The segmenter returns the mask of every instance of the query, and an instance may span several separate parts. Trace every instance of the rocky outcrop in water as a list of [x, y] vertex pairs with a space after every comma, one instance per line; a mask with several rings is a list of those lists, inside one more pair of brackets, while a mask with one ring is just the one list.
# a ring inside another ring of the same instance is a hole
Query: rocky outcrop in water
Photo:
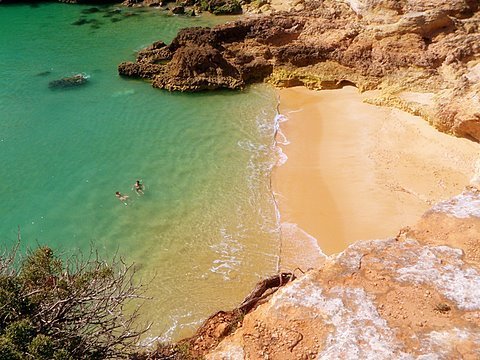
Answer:
[[49, 88], [53, 89], [72, 88], [87, 84], [88, 77], [82, 74], [77, 74], [72, 76], [63, 78], [49, 82]]
[[[153, 86], [169, 90], [192, 91], [222, 88], [239, 89], [252, 82], [268, 81], [277, 86], [303, 85], [316, 89], [334, 88], [353, 83], [361, 90], [377, 89], [383, 91], [370, 102], [375, 104], [395, 106], [422, 116], [442, 131], [480, 141], [480, 105], [478, 95], [480, 91], [480, 15], [477, 1], [463, 0], [430, 2], [412, 0], [394, 1], [382, 0], [318, 1], [306, 0], [299, 9], [246, 19], [212, 28], [193, 28], [182, 30], [171, 44], [159, 48], [154, 46], [140, 52], [135, 62], [122, 63], [118, 68], [121, 75], [145, 78], [152, 81]], [[431, 94], [429, 101], [406, 99], [402, 95], [405, 91]]]

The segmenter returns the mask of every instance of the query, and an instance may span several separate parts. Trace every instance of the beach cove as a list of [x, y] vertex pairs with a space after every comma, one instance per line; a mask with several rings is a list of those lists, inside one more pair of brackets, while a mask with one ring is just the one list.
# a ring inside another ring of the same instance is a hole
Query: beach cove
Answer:
[[[285, 268], [302, 265], [306, 268], [320, 264], [323, 258], [321, 252], [329, 255], [341, 252], [349, 245], [359, 240], [382, 239], [394, 235], [402, 228], [413, 224], [435, 203], [460, 193], [475, 175], [475, 166], [480, 154], [478, 144], [468, 140], [456, 138], [437, 131], [422, 119], [399, 110], [367, 104], [362, 101], [375, 94], [360, 94], [354, 86], [336, 90], [313, 91], [300, 87], [279, 90], [281, 120], [277, 140], [287, 160], [273, 170], [272, 186], [279, 206]], [[298, 243], [299, 238], [305, 243], [303, 250]], [[306, 255], [306, 259], [299, 256], [298, 251]], [[316, 252], [318, 257], [312, 256]]]
[[[359, 93], [356, 88], [315, 91], [297, 87], [279, 90], [280, 112], [276, 141], [282, 150], [278, 165], [273, 171], [272, 186], [280, 214], [281, 248], [280, 269], [294, 271], [298, 278], [286, 283], [265, 301], [264, 295], [255, 309], [246, 314], [240, 326], [206, 351], [200, 347], [205, 329], [226, 326], [229, 320], [207, 322], [189, 342], [209, 359], [345, 359], [389, 359], [445, 356], [449, 358], [473, 359], [478, 357], [479, 262], [480, 258], [478, 235], [480, 231], [479, 210], [480, 198], [478, 165], [479, 143], [438, 132], [423, 119], [396, 109], [374, 106], [362, 101], [379, 93]], [[433, 95], [426, 93], [403, 93], [403, 97], [426, 103]]]
[[[462, 63], [466, 52], [449, 53], [441, 73], [422, 88], [426, 74], [445, 60], [449, 36], [459, 36], [457, 43], [468, 48], [476, 27], [460, 20], [472, 15], [476, 9], [467, 7], [448, 10], [455, 21], [436, 12], [388, 12], [401, 25], [413, 18], [413, 31], [394, 35], [397, 28], [372, 27], [358, 16], [363, 9], [337, 2], [299, 4], [298, 10], [207, 29], [198, 27], [178, 32], [184, 26], [211, 26], [223, 20], [206, 17], [171, 17], [163, 10], [102, 7], [96, 10], [55, 4], [0, 8], [0, 22], [6, 51], [0, 55], [5, 75], [0, 81], [3, 245], [14, 244], [19, 229], [26, 248], [46, 244], [68, 255], [88, 252], [91, 246], [107, 259], [114, 255], [134, 263], [139, 282], [148, 285], [141, 321], [154, 323], [142, 345], [190, 336], [212, 311], [234, 308], [257, 281], [280, 270], [291, 270], [301, 278], [291, 283], [293, 274], [274, 275], [272, 293], [258, 296], [259, 319], [243, 312], [210, 328], [212, 339], [227, 339], [225, 354], [239, 358], [341, 358], [345, 352], [367, 354], [380, 348], [386, 359], [406, 349], [437, 353], [439, 323], [446, 338], [478, 342], [478, 190], [471, 188], [455, 198], [469, 184], [478, 185], [478, 143], [439, 133], [422, 119], [388, 107], [377, 107], [363, 100], [381, 105], [417, 105], [406, 109], [423, 115], [444, 131], [478, 140], [480, 135], [474, 101], [479, 71], [475, 62]], [[280, 87], [304, 84], [318, 88], [339, 88], [350, 83], [362, 88], [388, 89], [389, 93], [363, 92], [353, 88], [313, 91], [296, 87], [277, 90], [263, 84], [250, 85], [265, 80]], [[49, 85], [59, 79], [80, 77], [87, 80], [80, 88], [52, 89]], [[215, 92], [175, 93], [150, 88], [144, 81], [124, 78], [150, 78], [155, 88], [189, 91], [220, 89]], [[392, 44], [410, 49], [415, 54], [412, 64], [409, 51], [390, 52]], [[462, 250], [445, 246], [451, 233]], [[238, 343], [229, 348], [229, 333], [236, 330]], [[145, 194], [135, 194], [135, 179], [145, 186]], [[476, 346], [452, 347], [463, 354]], [[422, 229], [413, 225], [426, 211]], [[384, 41], [368, 42], [383, 31]], [[119, 202], [115, 190], [128, 195]], [[408, 47], [425, 46], [423, 54]], [[204, 351], [206, 347], [193, 345], [193, 351]], [[438, 109], [444, 110], [438, 118], [431, 118]]]
[[[278, 181], [292, 186], [278, 189], [274, 173], [273, 185], [280, 236], [278, 265], [283, 269], [294, 269], [294, 274], [283, 273], [258, 283], [245, 302], [230, 311], [221, 311], [209, 317], [192, 338], [182, 341], [166, 352], [183, 359], [185, 350], [190, 356], [211, 359], [335, 359], [353, 356], [366, 359], [436, 357], [439, 353], [449, 358], [478, 358], [479, 243], [480, 223], [478, 219], [479, 189], [467, 184], [478, 185], [477, 144], [440, 136], [422, 120], [388, 108], [366, 107], [352, 88], [328, 96], [325, 90], [308, 99], [302, 95], [276, 117], [275, 131], [279, 157], [279, 169], [288, 170], [292, 181]], [[336, 89], [352, 84], [362, 91], [377, 89], [368, 103], [399, 108], [422, 117], [442, 132], [478, 141], [480, 134], [478, 110], [478, 4], [461, 0], [434, 4], [414, 0], [409, 2], [345, 1], [327, 0], [321, 3], [306, 1], [298, 4], [288, 13], [274, 13], [208, 29], [191, 28], [181, 32], [171, 44], [156, 43], [140, 54], [134, 62], [126, 60], [117, 69], [125, 76], [151, 80], [154, 87], [170, 90], [194, 91], [224, 88], [241, 89], [249, 84], [265, 80], [280, 87], [304, 86], [317, 89]], [[306, 130], [299, 126], [287, 126], [297, 114], [306, 113], [312, 103], [315, 110], [294, 125], [313, 122]], [[402, 211], [403, 207], [422, 216], [419, 223]], [[280, 95], [280, 108], [289, 102]], [[303, 136], [295, 137], [297, 130], [303, 130]], [[375, 238], [365, 241], [355, 240], [371, 236]]]

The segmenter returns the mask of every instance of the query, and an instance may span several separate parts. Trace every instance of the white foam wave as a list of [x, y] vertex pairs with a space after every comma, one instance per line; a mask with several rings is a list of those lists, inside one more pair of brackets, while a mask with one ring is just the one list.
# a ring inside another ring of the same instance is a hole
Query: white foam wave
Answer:
[[285, 115], [280, 113], [277, 113], [275, 117], [274, 122], [279, 124], [280, 123], [286, 122], [290, 119]]
[[281, 129], [282, 128], [279, 128], [276, 135], [276, 144], [283, 145], [289, 145], [290, 143], [289, 141], [284, 134]]
[[142, 347], [151, 347], [157, 343], [157, 342], [161, 341], [159, 336], [151, 336], [147, 337], [138, 343], [139, 346]]
[[173, 341], [173, 336], [180, 330], [188, 328], [193, 329], [197, 328], [202, 322], [202, 319], [191, 320], [196, 318], [192, 312], [185, 312], [171, 315], [169, 317], [171, 325], [165, 330], [161, 336], [153, 337], [149, 337], [141, 343], [146, 346], [151, 346], [156, 342], [167, 343]]
[[277, 159], [276, 166], [278, 166], [278, 167], [283, 165], [287, 162], [288, 158], [288, 156], [283, 152], [282, 148], [278, 147], [277, 150]]
[[269, 113], [265, 110], [264, 109], [260, 115], [256, 117], [257, 128], [259, 129], [262, 136], [269, 138], [271, 137], [275, 130], [275, 120], [272, 124], [271, 118], [271, 114]]
[[282, 131], [280, 125], [282, 123], [288, 121], [288, 117], [282, 114], [278, 114], [275, 116], [274, 123], [275, 130], [274, 137], [274, 145], [276, 157], [276, 161], [275, 165], [280, 166], [284, 165], [288, 159], [288, 156], [284, 153], [282, 148], [278, 145], [286, 145], [290, 144], [290, 143], [285, 135]]
[[222, 241], [218, 244], [212, 245], [210, 247], [213, 251], [219, 255], [219, 258], [214, 260], [210, 269], [211, 273], [221, 274], [224, 280], [230, 280], [231, 274], [239, 269], [241, 262], [239, 255], [244, 249], [244, 246], [223, 228], [221, 228], [220, 231], [222, 237]]
[[312, 255], [316, 257], [326, 258], [327, 256], [322, 250], [318, 244], [318, 240], [313, 236], [304, 230], [294, 223], [283, 222], [281, 224], [282, 234], [286, 236], [297, 237], [301, 237], [302, 240], [306, 239], [308, 241], [309, 247], [306, 248], [310, 251], [314, 250]]
[[72, 76], [80, 76], [84, 78], [85, 79], [90, 79], [91, 77], [92, 76], [84, 72], [79, 72], [81, 73], [72, 73], [71, 77]]
[[[249, 193], [246, 197], [251, 205], [259, 215], [259, 219], [264, 222], [259, 224], [263, 231], [271, 233], [277, 230], [277, 223], [272, 224], [271, 208], [269, 206], [274, 200], [271, 191], [271, 173], [273, 169], [277, 164], [278, 156], [278, 149], [275, 142], [275, 136], [278, 126], [277, 122], [278, 118], [276, 115], [272, 122], [272, 111], [264, 109], [256, 118], [256, 130], [259, 132], [252, 138], [244, 139], [238, 142], [238, 146], [243, 150], [249, 152], [249, 159], [247, 165], [247, 184]], [[265, 204], [269, 204], [266, 208]]]
[[267, 145], [255, 143], [253, 141], [249, 140], [241, 140], [237, 142], [238, 146], [244, 150], [250, 151], [256, 153], [265, 153], [267, 152], [269, 148]]

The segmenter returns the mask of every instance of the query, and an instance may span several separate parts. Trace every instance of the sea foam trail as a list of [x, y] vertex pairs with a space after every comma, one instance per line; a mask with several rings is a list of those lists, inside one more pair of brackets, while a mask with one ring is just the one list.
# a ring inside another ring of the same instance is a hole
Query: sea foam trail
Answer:
[[[327, 257], [319, 246], [317, 239], [302, 229], [297, 224], [286, 221], [283, 223], [278, 201], [283, 196], [272, 188], [272, 193], [275, 200], [275, 204], [277, 217], [277, 222], [280, 234], [278, 255], [277, 272], [283, 269], [289, 269], [298, 267], [306, 269], [321, 266]], [[288, 157], [281, 146], [287, 146], [291, 143], [282, 131], [281, 124], [289, 121], [288, 116], [277, 112], [274, 121], [274, 144], [276, 156], [276, 168], [283, 165], [287, 162]], [[301, 110], [291, 112], [298, 112]]]
[[[277, 106], [277, 113], [274, 118], [273, 146], [277, 155], [276, 162], [276, 166], [280, 166], [286, 163], [288, 159], [287, 155], [283, 151], [278, 142], [277, 137], [280, 132], [285, 144], [285, 146], [288, 141], [283, 133], [281, 133], [280, 127], [280, 123], [283, 122], [288, 121], [288, 118], [282, 114], [278, 113], [279, 101], [278, 99]], [[282, 247], [283, 245], [281, 229], [281, 216], [277, 199], [278, 194], [274, 192], [272, 184], [272, 174], [270, 177], [270, 189], [275, 208], [276, 220], [277, 227], [280, 231], [279, 234], [278, 247], [278, 251], [276, 269], [277, 273], [280, 272], [281, 267], [282, 253]]]

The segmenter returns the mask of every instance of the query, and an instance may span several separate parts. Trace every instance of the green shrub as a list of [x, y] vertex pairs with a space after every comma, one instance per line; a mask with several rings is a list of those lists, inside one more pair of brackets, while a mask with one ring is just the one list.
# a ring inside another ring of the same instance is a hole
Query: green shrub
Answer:
[[35, 336], [36, 330], [29, 320], [25, 319], [11, 323], [6, 329], [4, 336], [10, 340], [16, 347], [18, 349], [22, 351], [26, 349], [32, 340]]
[[201, 0], [200, 5], [201, 5], [201, 9], [205, 11], [209, 11], [215, 15], [234, 14], [238, 14], [242, 13], [242, 9], [239, 1], [235, 0]]
[[53, 356], [53, 360], [73, 360], [73, 358], [69, 353], [68, 351], [64, 349], [56, 350]]
[[138, 286], [133, 285], [132, 279], [134, 272], [132, 267], [114, 259], [111, 264], [100, 261], [96, 255], [86, 259], [75, 257], [65, 261], [56, 256], [49, 247], [40, 247], [23, 258], [19, 258], [16, 251], [0, 256], [0, 360], [32, 359], [37, 360], [55, 360], [127, 358], [135, 351], [140, 335], [146, 330], [133, 328], [137, 312], [125, 314], [123, 310], [126, 302], [137, 297]]
[[55, 347], [54, 343], [51, 338], [43, 334], [39, 334], [31, 342], [28, 347], [28, 353], [32, 356], [37, 360], [51, 360], [55, 351]]
[[18, 351], [13, 343], [7, 338], [3, 336], [0, 336], [0, 360], [22, 360], [23, 358], [21, 352]]

